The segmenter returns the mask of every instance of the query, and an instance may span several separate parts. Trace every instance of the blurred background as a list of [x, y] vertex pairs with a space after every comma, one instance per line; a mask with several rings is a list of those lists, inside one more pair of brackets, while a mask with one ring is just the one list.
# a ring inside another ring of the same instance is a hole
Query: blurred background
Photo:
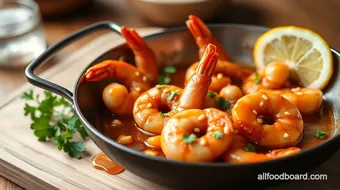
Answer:
[[[325, 1], [319, 0], [246, 0], [0, 0], [0, 48], [10, 47], [3, 42], [6, 37], [1, 37], [1, 30], [9, 31], [5, 18], [1, 12], [6, 9], [1, 9], [1, 4], [18, 1], [27, 2], [33, 1], [38, 5], [41, 17], [40, 26], [43, 34], [38, 34], [46, 45], [37, 46], [38, 42], [30, 42], [25, 39], [26, 45], [21, 45], [16, 48], [11, 48], [17, 53], [21, 48], [26, 47], [30, 49], [35, 48], [38, 55], [47, 47], [53, 44], [74, 32], [84, 27], [99, 21], [108, 20], [134, 28], [147, 27], [170, 27], [178, 25], [183, 25], [189, 14], [194, 14], [200, 17], [207, 23], [235, 23], [252, 24], [273, 27], [280, 25], [295, 25], [305, 27], [315, 31], [325, 38], [330, 45], [336, 49], [340, 49], [340, 41], [337, 37], [340, 33], [340, 22], [338, 18], [338, 12], [340, 9], [340, 1], [334, 0], [329, 0]], [[3, 58], [0, 53], [0, 96], [7, 94], [26, 81], [23, 74], [26, 64], [20, 65], [17, 58], [13, 61]], [[94, 37], [88, 37], [90, 38], [82, 41], [72, 48], [71, 48], [60, 53], [59, 58], [69, 54], [74, 50], [85, 44]], [[44, 66], [41, 71], [51, 66], [52, 63]]]
[[[18, 53], [26, 48], [30, 50], [36, 50], [36, 57], [49, 46], [64, 38], [74, 32], [84, 27], [99, 21], [108, 20], [134, 28], [149, 27], [171, 27], [184, 24], [189, 14], [194, 14], [200, 17], [207, 23], [236, 23], [260, 25], [270, 27], [282, 25], [294, 25], [308, 28], [318, 33], [335, 49], [340, 50], [340, 23], [339, 16], [340, 0], [241, 0], [33, 0], [0, 0], [0, 99], [2, 99], [26, 82], [24, 71], [25, 67], [30, 61], [14, 58], [10, 58], [4, 53], [7, 48], [12, 52]], [[9, 12], [8, 8], [14, 8], [15, 6], [4, 7], [5, 3], [13, 3], [18, 1], [32, 5], [35, 1], [38, 11], [32, 17], [25, 15], [24, 11]], [[76, 49], [86, 44], [96, 36], [92, 36], [65, 50], [38, 71], [42, 72], [54, 65], [62, 58], [73, 53]], [[26, 38], [20, 39], [24, 45], [11, 46], [12, 42], [19, 36], [23, 37], [27, 31], [33, 32], [38, 41], [30, 41]], [[14, 24], [10, 22], [13, 16], [20, 20]], [[4, 182], [7, 179], [0, 177], [0, 181]], [[32, 25], [34, 30], [28, 29]]]

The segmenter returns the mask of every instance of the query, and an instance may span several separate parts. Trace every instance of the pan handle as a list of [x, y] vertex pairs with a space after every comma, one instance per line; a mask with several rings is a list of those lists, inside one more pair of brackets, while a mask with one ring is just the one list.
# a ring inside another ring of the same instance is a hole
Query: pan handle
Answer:
[[34, 70], [44, 63], [58, 51], [78, 39], [82, 37], [99, 29], [110, 29], [119, 34], [121, 34], [121, 26], [116, 23], [108, 21], [104, 21], [102, 22], [98, 22], [82, 29], [74, 33], [62, 40], [51, 46], [36, 59], [29, 64], [25, 70], [25, 74], [28, 81], [30, 83], [33, 85], [52, 92], [56, 94], [60, 95], [64, 97], [71, 102], [73, 102], [73, 96], [72, 92], [67, 89], [63, 87], [41, 78], [34, 74]]

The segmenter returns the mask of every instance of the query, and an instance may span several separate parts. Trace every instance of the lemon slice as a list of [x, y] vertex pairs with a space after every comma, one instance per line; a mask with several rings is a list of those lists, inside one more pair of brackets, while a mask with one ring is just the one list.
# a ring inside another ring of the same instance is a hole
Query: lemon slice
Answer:
[[309, 88], [314, 88], [323, 89], [328, 83], [333, 73], [333, 62], [330, 48], [323, 38], [314, 32], [307, 29], [294, 26], [284, 26], [280, 27], [277, 27], [270, 30], [261, 35], [255, 43], [254, 48], [254, 61], [257, 68], [260, 72], [264, 69], [266, 65], [274, 61], [279, 61], [285, 64], [287, 64], [290, 69], [290, 79], [294, 80], [304, 87]]

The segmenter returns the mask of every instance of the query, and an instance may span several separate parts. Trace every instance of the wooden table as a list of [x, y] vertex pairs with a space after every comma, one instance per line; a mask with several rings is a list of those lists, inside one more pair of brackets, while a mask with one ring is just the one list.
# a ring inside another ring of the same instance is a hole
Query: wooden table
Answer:
[[[219, 23], [235, 23], [254, 24], [272, 27], [280, 25], [295, 25], [308, 28], [320, 34], [329, 44], [333, 48], [340, 50], [340, 21], [338, 18], [340, 7], [340, 1], [334, 0], [320, 1], [322, 0], [279, 0], [275, 1], [263, 0], [233, 0], [231, 5], [224, 10], [216, 19], [210, 22]], [[152, 25], [143, 20], [124, 4], [123, 1], [97, 0], [91, 5], [72, 14], [72, 16], [66, 16], [55, 19], [44, 20], [44, 27], [47, 44], [50, 45], [78, 30], [90, 24], [104, 20], [110, 20], [124, 24], [129, 27], [147, 27]], [[0, 101], [5, 99], [8, 94], [14, 91], [21, 85], [25, 83], [24, 68], [18, 69], [0, 69]], [[71, 53], [78, 47], [90, 40], [94, 36], [91, 36], [60, 52], [55, 59], [57, 60]], [[0, 176], [0, 189], [4, 190], [23, 189], [5, 178]], [[41, 72], [53, 66], [56, 61], [51, 61], [44, 66], [40, 71]]]

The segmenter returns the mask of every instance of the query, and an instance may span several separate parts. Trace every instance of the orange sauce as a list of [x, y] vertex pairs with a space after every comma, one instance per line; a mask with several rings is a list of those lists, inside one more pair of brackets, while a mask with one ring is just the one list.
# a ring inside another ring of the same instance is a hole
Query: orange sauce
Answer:
[[[165, 156], [160, 148], [153, 147], [146, 143], [148, 138], [156, 135], [144, 131], [137, 126], [132, 115], [130, 116], [120, 117], [113, 114], [107, 110], [102, 110], [98, 115], [98, 122], [97, 127], [103, 134], [116, 141], [118, 136], [123, 135], [131, 135], [134, 141], [130, 144], [125, 146], [152, 156], [157, 156], [165, 158]], [[323, 142], [333, 135], [334, 128], [333, 123], [333, 115], [331, 109], [325, 106], [320, 107], [320, 111], [312, 115], [307, 116], [303, 116], [304, 126], [304, 135], [297, 147], [301, 148], [302, 150], [314, 147]], [[184, 88], [184, 84], [185, 70], [181, 70], [171, 77], [171, 84], [179, 87]], [[324, 132], [328, 133], [328, 137], [321, 139], [316, 138], [315, 134], [318, 129]], [[108, 162], [98, 162], [101, 163], [106, 163], [101, 165], [108, 166]]]
[[119, 165], [113, 161], [102, 152], [100, 152], [93, 158], [92, 163], [93, 167], [99, 170], [103, 170], [107, 172], [109, 174], [118, 174], [125, 170], [124, 169], [124, 168]]

